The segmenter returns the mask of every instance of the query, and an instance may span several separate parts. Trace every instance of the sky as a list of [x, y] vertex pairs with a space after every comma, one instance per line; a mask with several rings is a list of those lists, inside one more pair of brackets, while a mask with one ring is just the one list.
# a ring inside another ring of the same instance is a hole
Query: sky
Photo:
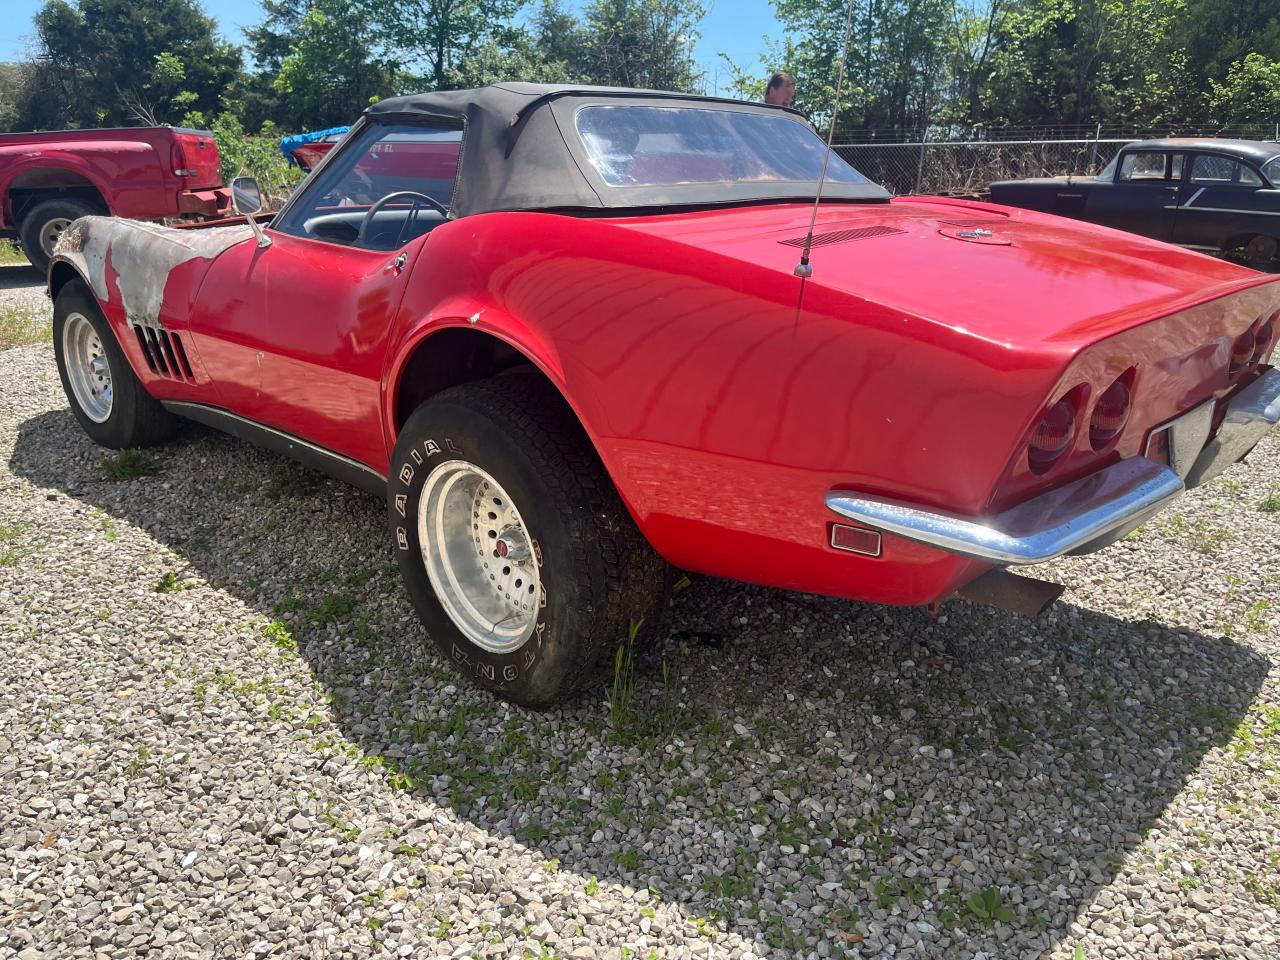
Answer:
[[[695, 48], [695, 57], [707, 73], [708, 93], [725, 92], [732, 77], [717, 54], [726, 52], [738, 65], [755, 73], [765, 72], [759, 61], [766, 48], [764, 35], [779, 36], [780, 31], [769, 0], [709, 0], [710, 9], [701, 26], [702, 34]], [[0, 32], [0, 60], [19, 59], [34, 34], [30, 19], [43, 4], [43, 0], [4, 0], [4, 7], [10, 11], [4, 17], [5, 29]], [[243, 43], [243, 28], [257, 23], [261, 16], [258, 0], [202, 0], [205, 11], [217, 21], [222, 35], [237, 43]]]

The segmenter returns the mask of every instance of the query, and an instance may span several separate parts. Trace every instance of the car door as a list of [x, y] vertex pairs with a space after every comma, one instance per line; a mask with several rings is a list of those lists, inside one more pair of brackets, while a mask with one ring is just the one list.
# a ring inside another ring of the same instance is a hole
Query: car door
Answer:
[[1236, 158], [1214, 153], [1198, 153], [1192, 156], [1189, 178], [1181, 190], [1174, 231], [1175, 242], [1196, 247], [1218, 249], [1239, 245], [1256, 235], [1280, 237], [1280, 191], [1275, 190], [1252, 165]]
[[1179, 188], [1183, 179], [1184, 153], [1174, 151], [1133, 149], [1121, 152], [1112, 182], [1093, 181], [1087, 199], [1086, 218], [1093, 222], [1161, 240], [1171, 240]]
[[389, 333], [409, 276], [423, 252], [430, 230], [446, 219], [462, 132], [435, 124], [366, 122], [312, 177], [265, 230], [269, 246], [243, 245], [242, 255], [214, 264], [213, 286], [236, 294], [218, 298], [217, 310], [202, 310], [191, 331], [224, 357], [209, 364], [216, 379], [219, 368], [235, 372], [235, 382], [220, 386], [224, 401], [236, 413], [378, 469], [385, 468], [386, 450], [380, 416], [380, 381]]

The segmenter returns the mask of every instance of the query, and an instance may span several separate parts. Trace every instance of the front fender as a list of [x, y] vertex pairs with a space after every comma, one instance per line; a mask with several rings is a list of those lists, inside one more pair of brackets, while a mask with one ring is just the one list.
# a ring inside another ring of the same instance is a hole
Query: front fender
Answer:
[[[205, 269], [218, 254], [253, 235], [248, 225], [202, 230], [179, 230], [144, 222], [107, 217], [91, 216], [78, 219], [65, 231], [56, 248], [49, 269], [50, 296], [56, 265], [67, 263], [88, 284], [101, 305], [121, 314], [126, 322], [160, 329], [167, 291], [171, 302], [177, 292], [170, 289], [170, 280], [183, 264], [202, 259]], [[198, 278], [183, 270], [191, 296], [196, 291]]]

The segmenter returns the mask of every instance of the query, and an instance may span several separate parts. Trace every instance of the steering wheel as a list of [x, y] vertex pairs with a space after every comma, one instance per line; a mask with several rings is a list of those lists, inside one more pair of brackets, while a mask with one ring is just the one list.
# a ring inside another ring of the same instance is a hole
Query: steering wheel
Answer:
[[411, 212], [411, 216], [406, 218], [398, 233], [396, 247], [404, 244], [403, 236], [408, 225], [415, 217], [419, 205], [424, 203], [440, 212], [444, 217], [448, 218], [448, 208], [430, 196], [416, 191], [402, 190], [387, 194], [373, 204], [362, 219], [355, 243], [358, 246], [363, 245], [376, 215], [394, 199], [404, 197], [411, 198], [414, 202]]

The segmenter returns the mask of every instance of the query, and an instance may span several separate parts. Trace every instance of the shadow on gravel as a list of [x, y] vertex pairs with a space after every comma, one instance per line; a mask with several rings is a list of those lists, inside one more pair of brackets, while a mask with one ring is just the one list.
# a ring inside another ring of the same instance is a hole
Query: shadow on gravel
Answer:
[[45, 282], [43, 275], [25, 264], [6, 264], [0, 265], [0, 291], [29, 288], [34, 289], [43, 288]]
[[[186, 557], [192, 571], [291, 630], [313, 675], [331, 696], [333, 721], [426, 821], [431, 799], [492, 834], [517, 837], [579, 875], [651, 888], [685, 912], [692, 929], [702, 923], [787, 949], [866, 950], [928, 938], [927, 954], [1026, 956], [1073, 938], [1069, 929], [1192, 776], [1207, 749], [1227, 739], [1262, 683], [1269, 664], [1243, 645], [1150, 622], [1130, 623], [1064, 602], [1036, 623], [957, 602], [935, 620], [922, 611], [881, 608], [701, 579], [677, 598], [671, 639], [641, 657], [634, 710], [611, 717], [604, 687], [557, 711], [514, 710], [460, 685], [426, 641], [399, 587], [379, 501], [221, 435], [193, 432], [155, 453], [157, 475], [107, 483], [97, 465], [107, 453], [89, 444], [65, 409], [23, 423], [10, 465], [14, 473], [142, 528]], [[980, 914], [1007, 909], [1010, 922], [992, 927]], [[858, 948], [851, 933], [861, 917], [867, 938]], [[999, 945], [1017, 935], [1016, 953]]]

